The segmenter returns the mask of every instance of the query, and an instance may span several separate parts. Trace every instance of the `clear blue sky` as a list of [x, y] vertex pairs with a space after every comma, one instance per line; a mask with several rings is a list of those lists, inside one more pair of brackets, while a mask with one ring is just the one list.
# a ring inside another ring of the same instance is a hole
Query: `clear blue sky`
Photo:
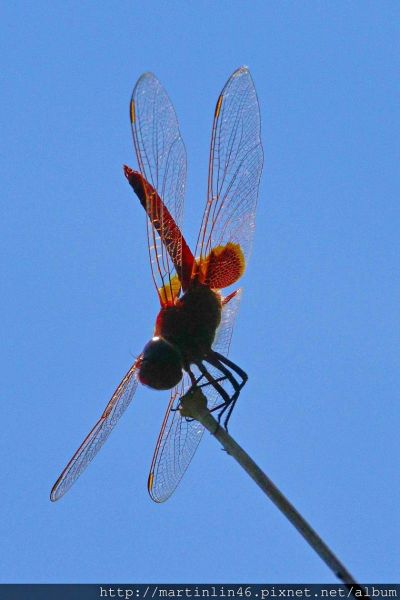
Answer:
[[1, 381], [3, 404], [0, 581], [5, 582], [334, 582], [333, 576], [280, 514], [207, 434], [177, 492], [165, 505], [155, 505], [146, 494], [147, 471], [168, 395], [141, 389], [105, 447], [73, 489], [57, 504], [49, 503], [49, 490], [57, 475], [96, 420], [125, 371], [151, 334], [157, 306], [146, 255], [144, 215], [122, 173], [123, 162], [136, 167], [127, 110], [133, 85], [143, 71], [154, 71], [170, 93], [179, 117], [189, 159], [185, 230], [189, 243], [195, 241], [205, 197], [210, 128], [214, 103], [228, 75], [243, 63], [251, 68], [261, 104], [265, 158], [253, 255], [243, 282], [245, 290], [230, 355], [250, 376], [231, 421], [231, 431], [314, 526], [361, 581], [400, 581], [399, 354], [399, 10], [399, 2], [244, 2], [223, 0], [216, 2], [3, 2], [1, 10], [2, 231], [0, 236], [2, 272], [1, 312], [2, 316]]

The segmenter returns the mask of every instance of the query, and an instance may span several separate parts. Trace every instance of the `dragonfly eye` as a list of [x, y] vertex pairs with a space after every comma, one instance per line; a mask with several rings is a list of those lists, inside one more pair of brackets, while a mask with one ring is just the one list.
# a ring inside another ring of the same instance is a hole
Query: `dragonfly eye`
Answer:
[[182, 359], [181, 355], [177, 349], [163, 338], [155, 337], [149, 342], [145, 346], [139, 368], [138, 376], [141, 383], [146, 385], [154, 389], [163, 390], [171, 389], [178, 384], [182, 377]]

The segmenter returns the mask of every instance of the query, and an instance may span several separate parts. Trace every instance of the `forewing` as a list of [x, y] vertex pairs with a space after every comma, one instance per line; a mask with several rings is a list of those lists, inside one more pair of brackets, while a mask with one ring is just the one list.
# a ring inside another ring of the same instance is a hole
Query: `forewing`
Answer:
[[[201, 440], [204, 430], [203, 426], [196, 420], [189, 421], [181, 416], [179, 410], [179, 400], [191, 386], [190, 378], [185, 374], [183, 382], [172, 391], [168, 406], [157, 442], [150, 470], [148, 482], [148, 490], [151, 497], [155, 502], [161, 503], [168, 499], [175, 490], [191, 461]], [[223, 307], [221, 323], [218, 329], [213, 348], [226, 356], [228, 355], [235, 320], [239, 306], [241, 294], [241, 290]], [[206, 386], [202, 389], [207, 398], [208, 409], [221, 402], [221, 398], [212, 386]], [[209, 371], [215, 378], [220, 375], [210, 366]]]
[[137, 372], [137, 362], [136, 360], [115, 391], [111, 399], [107, 405], [102, 415], [69, 462], [52, 488], [50, 496], [51, 501], [55, 501], [62, 497], [70, 488], [99, 451], [109, 436], [112, 430], [130, 403], [136, 390], [137, 384], [136, 372]]
[[[172, 104], [164, 88], [152, 73], [145, 73], [140, 77], [133, 91], [130, 110], [133, 138], [140, 171], [144, 178], [156, 190], [168, 212], [172, 217], [179, 230], [182, 231], [183, 207], [186, 177], [186, 151], [180, 134], [178, 121]], [[171, 255], [177, 257], [175, 264], [179, 275], [182, 250], [181, 236], [176, 237], [173, 242], [174, 246], [167, 251], [163, 243], [163, 215], [153, 215], [153, 220], [158, 217], [161, 221], [157, 231], [150, 219], [146, 219], [150, 260], [153, 278], [157, 289], [164, 288], [167, 295], [174, 269]]]
[[248, 67], [241, 67], [233, 73], [225, 85], [217, 101], [212, 131], [209, 168], [208, 195], [195, 254], [200, 257], [200, 263], [205, 260], [211, 249], [231, 243], [240, 244], [246, 264], [250, 252], [255, 223], [255, 214], [260, 180], [263, 162], [263, 153], [260, 134], [260, 111], [255, 88]]

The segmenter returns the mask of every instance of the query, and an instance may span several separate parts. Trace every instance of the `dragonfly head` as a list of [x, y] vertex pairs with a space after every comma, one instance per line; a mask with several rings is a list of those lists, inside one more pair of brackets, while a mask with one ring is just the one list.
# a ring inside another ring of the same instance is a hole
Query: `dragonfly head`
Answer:
[[145, 346], [139, 366], [138, 378], [141, 383], [158, 390], [165, 390], [170, 389], [179, 383], [182, 377], [182, 357], [177, 348], [161, 337], [154, 337]]

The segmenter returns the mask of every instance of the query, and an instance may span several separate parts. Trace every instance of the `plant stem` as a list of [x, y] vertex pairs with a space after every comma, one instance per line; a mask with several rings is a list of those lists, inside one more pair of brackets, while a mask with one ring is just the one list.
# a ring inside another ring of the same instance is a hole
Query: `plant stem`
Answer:
[[276, 486], [232, 437], [218, 423], [207, 408], [207, 401], [200, 388], [196, 388], [181, 398], [181, 415], [192, 418], [198, 421], [221, 443], [224, 448], [243, 468], [269, 498], [294, 526], [308, 543], [351, 593], [354, 597], [359, 598], [361, 594], [364, 598], [368, 598], [364, 589], [356, 582], [354, 578], [321, 538], [296, 509], [286, 498]]

